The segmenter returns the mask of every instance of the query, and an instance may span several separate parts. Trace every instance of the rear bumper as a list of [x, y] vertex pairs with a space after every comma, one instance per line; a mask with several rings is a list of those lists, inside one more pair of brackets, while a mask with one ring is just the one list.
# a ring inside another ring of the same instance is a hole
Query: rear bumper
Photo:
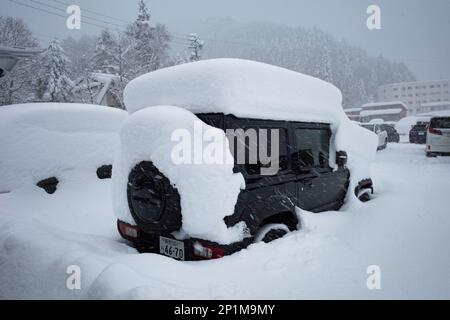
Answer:
[[[235, 243], [228, 245], [223, 245], [202, 239], [190, 238], [183, 240], [176, 240], [172, 234], [156, 233], [153, 234], [147, 233], [136, 227], [119, 220], [117, 222], [118, 230], [122, 238], [133, 244], [134, 247], [141, 253], [151, 253], [165, 255], [160, 253], [160, 237], [167, 238], [183, 242], [184, 246], [184, 261], [198, 261], [216, 259], [233, 254], [249, 246], [252, 242], [252, 238], [245, 239], [241, 242]], [[211, 256], [207, 258], [196, 253], [193, 246], [198, 246], [199, 243], [202, 247], [213, 248], [214, 252]], [[136, 231], [137, 232], [124, 232], [124, 226]]]
[[433, 145], [427, 144], [427, 152], [436, 153], [450, 154], [450, 145]]

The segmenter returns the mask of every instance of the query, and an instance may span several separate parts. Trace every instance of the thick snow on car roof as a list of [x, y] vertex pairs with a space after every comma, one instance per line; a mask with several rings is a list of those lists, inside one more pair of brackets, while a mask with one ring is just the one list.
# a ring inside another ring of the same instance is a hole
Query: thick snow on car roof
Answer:
[[194, 113], [217, 113], [232, 114], [236, 116], [263, 119], [332, 122], [338, 121], [344, 114], [341, 104], [342, 98], [340, 90], [328, 83], [316, 78], [278, 67], [258, 62], [238, 59], [214, 59], [180, 65], [155, 71], [136, 78], [126, 87], [124, 97], [127, 110], [132, 113], [143, 108], [159, 105], [173, 105], [185, 108]]

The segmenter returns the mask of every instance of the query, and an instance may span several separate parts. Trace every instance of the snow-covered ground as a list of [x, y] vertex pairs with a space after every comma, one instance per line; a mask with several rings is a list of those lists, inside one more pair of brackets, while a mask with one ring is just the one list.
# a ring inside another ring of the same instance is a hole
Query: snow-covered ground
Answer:
[[[341, 211], [316, 215], [304, 213], [306, 228], [270, 244], [258, 244], [225, 259], [203, 262], [180, 262], [158, 255], [140, 254], [123, 243], [116, 231], [110, 198], [110, 181], [100, 181], [90, 172], [78, 172], [76, 176], [69, 174], [62, 179], [57, 192], [50, 196], [37, 187], [23, 188], [0, 196], [0, 298], [77, 298], [214, 299], [389, 298], [450, 298], [450, 174], [450, 158], [429, 159], [425, 157], [424, 146], [404, 144], [392, 144], [384, 151], [379, 153], [373, 166], [373, 177], [376, 188], [375, 199], [369, 203], [346, 207]], [[371, 291], [366, 288], [367, 268], [370, 264], [381, 267], [381, 290]], [[74, 265], [81, 267], [81, 290], [66, 289], [67, 267]]]

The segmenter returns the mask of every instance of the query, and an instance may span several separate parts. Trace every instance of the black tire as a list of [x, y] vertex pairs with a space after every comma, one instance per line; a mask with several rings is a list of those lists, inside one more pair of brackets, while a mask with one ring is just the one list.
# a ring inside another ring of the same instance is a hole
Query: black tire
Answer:
[[128, 181], [127, 194], [129, 210], [137, 225], [144, 231], [149, 233], [160, 232], [169, 232], [177, 231], [181, 228], [182, 222], [180, 196], [177, 189], [171, 184], [169, 179], [156, 168], [152, 162], [145, 161], [138, 164], [130, 173]]
[[290, 232], [289, 228], [286, 225], [282, 224], [269, 224], [264, 226], [263, 226], [256, 235], [254, 241], [256, 243], [262, 242], [267, 243], [277, 240], [283, 237]]
[[280, 239], [285, 236], [288, 232], [286, 230], [280, 229], [272, 229], [266, 234], [262, 240], [262, 242], [267, 243]]
[[436, 153], [431, 152], [427, 152], [426, 155], [428, 158], [433, 158], [437, 157]]
[[359, 197], [359, 200], [364, 203], [368, 202], [372, 199], [371, 198], [369, 193], [365, 193]]

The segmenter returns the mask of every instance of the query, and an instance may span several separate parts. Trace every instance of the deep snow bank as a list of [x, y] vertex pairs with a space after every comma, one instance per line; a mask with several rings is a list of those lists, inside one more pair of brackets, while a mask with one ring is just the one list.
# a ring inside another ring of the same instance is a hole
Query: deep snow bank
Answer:
[[53, 103], [40, 103], [5, 106], [0, 109], [0, 192], [7, 192], [28, 185], [33, 185], [43, 179], [58, 175], [69, 170], [90, 170], [94, 172], [101, 165], [112, 164], [114, 156], [118, 143], [118, 130], [127, 113], [121, 110], [102, 106], [92, 105]]
[[[135, 224], [131, 215], [127, 200], [127, 189], [129, 173], [138, 164], [143, 161], [151, 161], [171, 182], [178, 189], [181, 199], [181, 207], [183, 215], [182, 228], [187, 235], [226, 244], [242, 240], [245, 232], [245, 224], [240, 224], [228, 230], [223, 219], [227, 216], [233, 214], [238, 195], [244, 186], [244, 181], [242, 175], [233, 173], [233, 159], [229, 150], [228, 141], [223, 131], [206, 125], [193, 114], [185, 109], [168, 106], [158, 106], [139, 111], [130, 116], [125, 123], [120, 134], [120, 151], [114, 163], [113, 174], [113, 199], [114, 209], [118, 218], [123, 221]], [[189, 148], [190, 152], [194, 157], [194, 148], [199, 147], [203, 150], [207, 150], [213, 143], [220, 146], [224, 152], [223, 163], [198, 164], [180, 163], [175, 163], [172, 154], [179, 142], [171, 136], [177, 132], [195, 137], [198, 129], [215, 137], [210, 141], [198, 141], [197, 147], [193, 142]]]
[[[305, 214], [306, 227], [270, 244], [258, 243], [245, 250], [219, 260], [198, 262], [183, 262], [155, 254], [138, 254], [132, 247], [120, 242], [110, 204], [110, 180], [100, 180], [90, 175], [81, 176], [78, 172], [66, 172], [68, 180], [56, 194], [50, 196], [31, 187], [0, 195], [0, 299], [11, 299], [234, 299], [242, 300], [261, 299], [450, 299], [450, 253], [447, 246], [450, 241], [449, 188], [450, 157], [426, 159], [423, 146], [404, 144], [392, 144], [383, 152], [377, 154], [372, 175], [377, 186], [374, 201], [347, 207], [343, 211], [318, 214]], [[371, 265], [380, 265], [382, 290], [368, 290], [366, 283], [368, 276], [366, 268]], [[67, 266], [78, 265], [81, 270], [81, 290], [67, 290], [66, 283], [68, 277]]]

